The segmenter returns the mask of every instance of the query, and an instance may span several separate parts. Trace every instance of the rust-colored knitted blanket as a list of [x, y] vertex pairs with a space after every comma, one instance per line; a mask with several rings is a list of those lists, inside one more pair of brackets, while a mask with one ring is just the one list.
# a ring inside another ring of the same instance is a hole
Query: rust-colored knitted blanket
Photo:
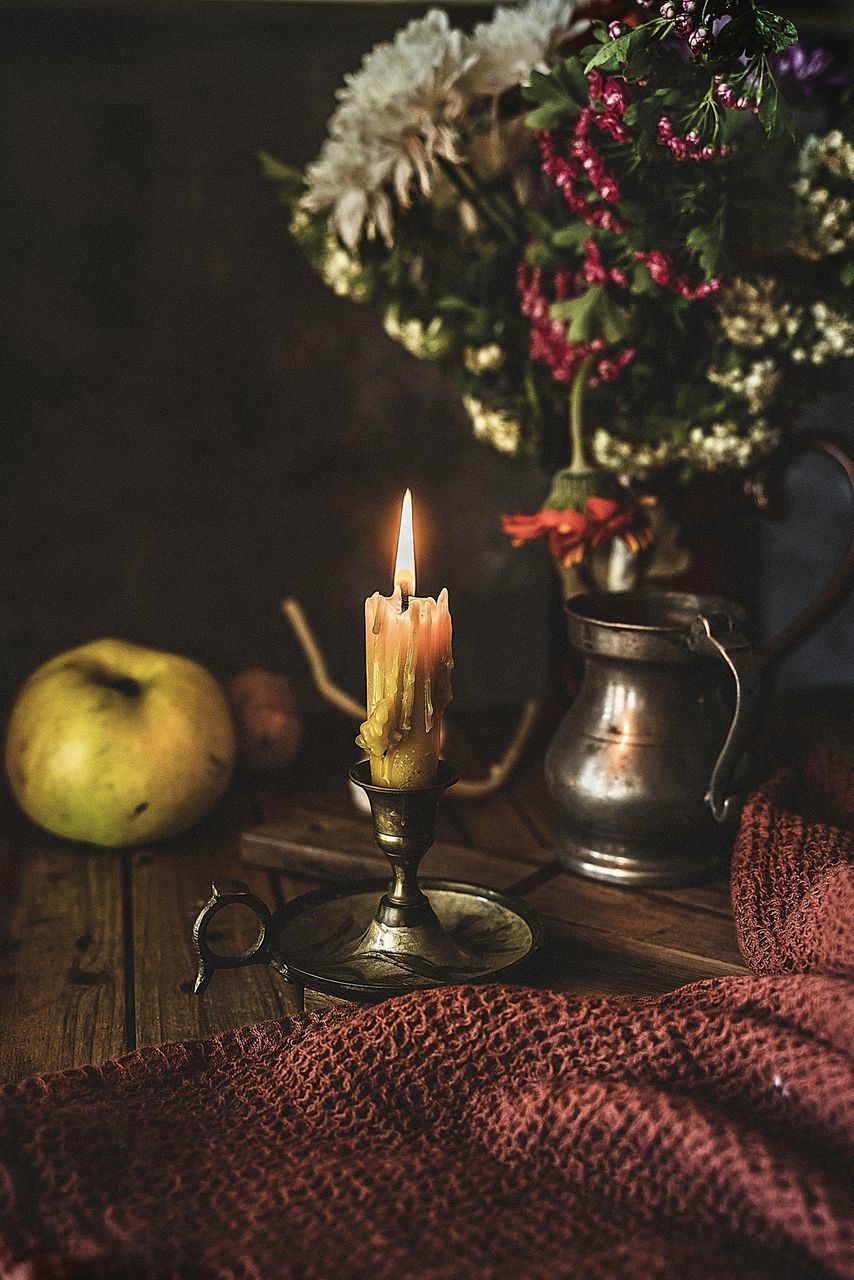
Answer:
[[682, 1280], [791, 1280], [854, 1275], [854, 1105], [853, 774], [824, 756], [800, 779], [783, 773], [753, 795], [743, 815], [733, 866], [733, 896], [742, 950], [755, 976], [707, 980], [659, 998], [580, 998], [510, 987], [467, 987], [403, 997], [366, 1010], [270, 1023], [200, 1042], [142, 1050], [120, 1061], [23, 1082], [0, 1095], [0, 1275], [5, 1280], [165, 1280], [169, 1277], [227, 1280], [464, 1280], [670, 1278]]

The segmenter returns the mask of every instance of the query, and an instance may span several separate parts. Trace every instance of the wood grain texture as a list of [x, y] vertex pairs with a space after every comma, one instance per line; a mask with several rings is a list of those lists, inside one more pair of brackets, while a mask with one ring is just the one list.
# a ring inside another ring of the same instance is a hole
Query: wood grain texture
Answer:
[[581, 994], [656, 994], [668, 991], [686, 983], [724, 975], [746, 973], [742, 966], [621, 935], [609, 929], [546, 917], [544, 921], [544, 939], [540, 954], [523, 977], [535, 986]]
[[[389, 876], [389, 864], [374, 841], [370, 821], [365, 817], [352, 817], [294, 805], [285, 817], [250, 829], [241, 836], [241, 861], [270, 868], [300, 879], [327, 880], [331, 878], [350, 880]], [[496, 854], [490, 849], [476, 849], [457, 843], [437, 841], [423, 858], [422, 871], [425, 876], [451, 878], [503, 889], [526, 877], [531, 871], [530, 863]]]
[[0, 813], [3, 834], [0, 849], [0, 1082], [9, 1082], [31, 1074], [102, 1061], [123, 1052], [126, 1046], [122, 890], [122, 853], [100, 851], [59, 841], [38, 830], [15, 812], [4, 796]]
[[[224, 805], [194, 832], [160, 846], [120, 854], [75, 847], [41, 834], [11, 809], [0, 809], [0, 923], [0, 1079], [100, 1060], [141, 1044], [208, 1035], [224, 1029], [302, 1010], [303, 994], [265, 966], [216, 973], [204, 997], [191, 995], [196, 967], [191, 926], [215, 879], [242, 879], [273, 908], [328, 881], [282, 859], [273, 873], [242, 862], [239, 855], [241, 832], [263, 824], [296, 844], [334, 849], [345, 859], [357, 853], [383, 877], [387, 864], [374, 843], [369, 818], [354, 808], [346, 774], [355, 757], [350, 724], [314, 722], [304, 751], [290, 773], [250, 787], [239, 780]], [[552, 725], [544, 720], [532, 751], [503, 793], [480, 801], [444, 805], [437, 843], [423, 861], [424, 874], [489, 885], [521, 897], [542, 915], [545, 926], [542, 953], [513, 980], [585, 994], [661, 992], [700, 978], [744, 972], [735, 939], [727, 882], [680, 890], [629, 890], [582, 880], [557, 868], [551, 850], [551, 816], [543, 779], [543, 752]], [[449, 753], [464, 776], [481, 776], [500, 752], [513, 716], [460, 717], [449, 741]], [[226, 953], [246, 944], [256, 929], [249, 913], [235, 907], [216, 919], [211, 942]]]
[[[527, 863], [530, 869], [552, 861], [553, 855], [548, 841], [544, 840], [511, 799], [508, 790], [477, 800], [454, 801], [453, 788], [448, 795], [448, 805], [467, 840], [488, 849], [497, 856]], [[472, 717], [455, 725], [449, 735], [449, 756], [462, 776], [479, 777], [486, 775], [488, 761], [500, 755], [504, 746], [494, 743], [494, 751], [477, 749], [470, 735]]]
[[[135, 1029], [138, 1045], [203, 1036], [252, 1022], [289, 1015], [302, 1009], [299, 994], [266, 965], [216, 972], [206, 993], [197, 997], [191, 992], [197, 966], [191, 933], [193, 920], [210, 894], [212, 880], [242, 879], [272, 908], [275, 904], [274, 888], [269, 876], [238, 863], [239, 831], [255, 817], [246, 797], [234, 790], [222, 807], [194, 832], [161, 848], [137, 849], [132, 858], [131, 911], [133, 925]], [[256, 925], [244, 909], [232, 908], [218, 916], [208, 940], [225, 954], [237, 949], [256, 935]]]
[[[617, 887], [586, 880], [568, 873], [564, 873], [528, 894], [529, 902], [543, 913], [556, 918], [569, 925], [594, 925], [616, 937], [659, 946], [741, 967], [743, 961], [737, 945], [731, 912], [708, 910], [695, 904], [686, 891], [669, 891], [669, 896], [660, 898], [657, 892]], [[673, 898], [678, 892], [686, 895], [682, 901]]]

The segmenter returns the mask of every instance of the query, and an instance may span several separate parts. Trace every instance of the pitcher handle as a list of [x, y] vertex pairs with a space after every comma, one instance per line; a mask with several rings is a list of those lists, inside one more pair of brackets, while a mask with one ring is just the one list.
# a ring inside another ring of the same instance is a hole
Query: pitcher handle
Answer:
[[730, 669], [735, 681], [735, 706], [729, 730], [713, 769], [704, 799], [716, 821], [722, 823], [736, 818], [742, 802], [737, 795], [727, 793], [747, 739], [759, 693], [759, 677], [753, 648], [743, 636], [733, 632], [733, 620], [728, 614], [698, 615], [691, 629], [690, 638], [691, 647], [697, 653], [721, 657]]
[[[745, 491], [759, 509], [774, 519], [786, 515], [781, 482], [784, 474], [791, 464], [810, 452], [828, 457], [841, 468], [847, 479], [854, 499], [854, 459], [841, 439], [819, 432], [804, 432], [790, 436], [783, 448], [761, 463], [745, 482]], [[823, 590], [776, 636], [766, 643], [757, 656], [759, 668], [764, 670], [774, 665], [812, 631], [841, 601], [854, 576], [854, 520], [852, 522], [851, 534], [846, 551]]]
[[[271, 922], [271, 914], [265, 903], [249, 890], [248, 886], [241, 880], [212, 884], [212, 895], [200, 912], [194, 923], [193, 934], [198, 960], [197, 975], [194, 987], [194, 994], [202, 994], [206, 989], [216, 969], [236, 968], [254, 964], [269, 963], [267, 935]], [[231, 905], [244, 905], [258, 916], [259, 930], [255, 940], [244, 951], [234, 955], [223, 955], [210, 949], [207, 939], [207, 932], [212, 921], [220, 911]]]

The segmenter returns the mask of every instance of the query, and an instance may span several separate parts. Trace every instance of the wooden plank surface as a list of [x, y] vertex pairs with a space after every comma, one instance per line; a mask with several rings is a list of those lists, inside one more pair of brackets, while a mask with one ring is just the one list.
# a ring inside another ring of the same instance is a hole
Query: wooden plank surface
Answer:
[[[374, 858], [379, 877], [387, 865], [374, 844], [369, 819], [354, 808], [346, 774], [356, 755], [351, 725], [341, 717], [315, 721], [296, 767], [288, 775], [249, 787], [238, 780], [224, 806], [191, 834], [160, 846], [119, 854], [78, 848], [45, 836], [10, 810], [0, 812], [0, 867], [4, 882], [0, 974], [0, 1079], [103, 1059], [138, 1045], [201, 1036], [242, 1024], [293, 1013], [302, 1007], [301, 993], [265, 967], [217, 972], [204, 997], [191, 994], [196, 964], [190, 928], [215, 879], [244, 879], [272, 908], [324, 882], [301, 867], [268, 872], [239, 860], [240, 832], [262, 822], [275, 825], [296, 839]], [[423, 862], [424, 873], [494, 886], [524, 898], [545, 920], [542, 955], [517, 980], [580, 993], [656, 993], [699, 978], [743, 971], [735, 940], [726, 882], [684, 890], [627, 890], [583, 880], [562, 871], [553, 860], [550, 808], [542, 777], [542, 752], [553, 726], [544, 720], [531, 753], [503, 793], [480, 801], [446, 801], [441, 808], [437, 843]], [[462, 775], [476, 777], [500, 754], [514, 717], [461, 717], [451, 740]], [[223, 951], [236, 950], [254, 936], [254, 922], [236, 908], [217, 917], [212, 941]]]
[[676, 988], [684, 983], [746, 971], [740, 967], [708, 957], [679, 952], [673, 948], [642, 942], [593, 926], [546, 917], [544, 921], [544, 943], [540, 955], [526, 974], [526, 980], [536, 986], [582, 994], [659, 994]]
[[[275, 906], [275, 891], [269, 875], [240, 865], [238, 858], [239, 831], [254, 820], [255, 814], [243, 792], [235, 788], [220, 809], [191, 834], [158, 848], [136, 850], [132, 856], [131, 913], [133, 924], [135, 1036], [138, 1045], [207, 1035], [247, 1023], [285, 1016], [301, 1010], [300, 995], [266, 965], [216, 972], [206, 993], [197, 997], [192, 991], [197, 963], [191, 935], [193, 919], [209, 896], [212, 880], [243, 879], [271, 908]], [[256, 924], [245, 909], [232, 908], [218, 916], [208, 940], [226, 955], [246, 946], [257, 933]]]
[[[594, 882], [564, 873], [528, 893], [527, 901], [543, 914], [558, 920], [568, 929], [576, 928], [581, 933], [591, 927], [620, 940], [621, 945], [636, 945], [640, 950], [650, 946], [699, 961], [705, 959], [741, 971], [743, 961], [737, 945], [731, 912], [706, 909], [695, 904], [693, 890], [671, 890], [666, 897], [655, 891], [623, 888]], [[724, 900], [719, 886], [715, 892]], [[680, 903], [676, 894], [683, 895]]]
[[[530, 822], [526, 814], [512, 803], [510, 788], [482, 799], [455, 800], [453, 789], [448, 793], [447, 803], [467, 841], [490, 849], [495, 854], [526, 862], [533, 868], [554, 861], [550, 843]], [[486, 774], [486, 762], [501, 757], [512, 729], [508, 725], [507, 736], [496, 740], [493, 735], [488, 745], [479, 750], [474, 741], [471, 731], [478, 721], [472, 716], [455, 725], [449, 737], [449, 751], [453, 752], [453, 761], [461, 776], [477, 778]]]
[[[389, 863], [376, 844], [369, 818], [354, 811], [350, 816], [293, 804], [289, 809], [279, 809], [279, 819], [252, 828], [241, 837], [242, 861], [276, 870], [297, 881], [338, 879], [342, 881], [389, 876]], [[530, 864], [522, 860], [496, 854], [492, 849], [477, 849], [455, 842], [437, 841], [426, 854], [421, 865], [423, 876], [453, 879], [504, 889], [526, 878], [531, 870]]]
[[123, 855], [112, 851], [100, 851], [59, 841], [41, 832], [14, 811], [4, 793], [0, 816], [0, 885], [0, 1084], [29, 1075], [101, 1061], [121, 1053], [125, 1046], [125, 968], [122, 901]]

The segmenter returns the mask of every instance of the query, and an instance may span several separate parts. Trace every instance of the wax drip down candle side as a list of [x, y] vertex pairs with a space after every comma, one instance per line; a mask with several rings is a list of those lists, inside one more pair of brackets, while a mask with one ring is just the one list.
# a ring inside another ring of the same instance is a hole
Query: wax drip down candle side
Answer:
[[415, 564], [411, 493], [407, 490], [403, 501], [392, 597], [375, 593], [365, 601], [367, 696], [368, 715], [355, 742], [369, 754], [374, 785], [411, 789], [432, 786], [436, 782], [443, 714], [451, 698], [452, 630], [447, 591], [442, 589], [437, 599], [415, 596]]

